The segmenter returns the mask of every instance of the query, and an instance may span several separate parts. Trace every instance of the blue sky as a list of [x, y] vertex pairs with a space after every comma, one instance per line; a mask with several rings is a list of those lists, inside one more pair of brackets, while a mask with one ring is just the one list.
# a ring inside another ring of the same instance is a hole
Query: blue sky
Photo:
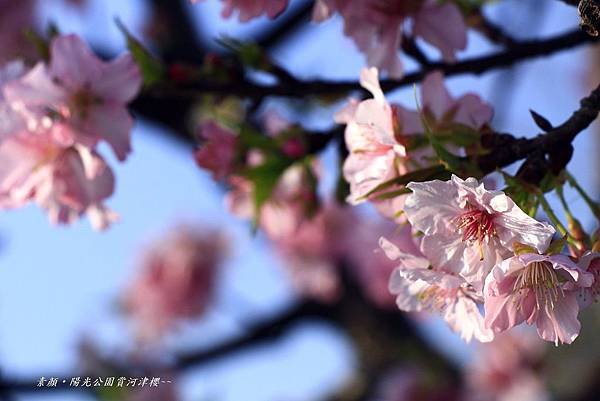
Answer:
[[[267, 315], [293, 301], [291, 288], [260, 237], [251, 237], [248, 225], [235, 219], [226, 213], [222, 203], [222, 195], [207, 175], [196, 168], [187, 148], [169, 140], [151, 125], [138, 120], [133, 136], [134, 154], [122, 165], [111, 159], [117, 179], [117, 190], [108, 204], [122, 215], [122, 221], [104, 234], [95, 233], [84, 220], [67, 229], [50, 226], [44, 214], [34, 207], [1, 213], [0, 232], [4, 243], [0, 256], [0, 359], [3, 370], [10, 374], [30, 376], [71, 370], [76, 360], [74, 346], [83, 334], [90, 334], [109, 349], [118, 350], [126, 341], [127, 326], [116, 315], [115, 299], [133, 274], [137, 252], [168, 228], [181, 221], [193, 221], [226, 229], [231, 237], [231, 258], [225, 266], [216, 304], [204, 320], [185, 328], [181, 336], [170, 340], [169, 345], [179, 341], [196, 345], [208, 343], [239, 332], [240, 320]], [[331, 327], [315, 323], [305, 325], [271, 347], [257, 349], [187, 372], [180, 380], [185, 401], [219, 397], [224, 400], [267, 401], [277, 399], [310, 400], [340, 385], [349, 375], [355, 362], [348, 341]], [[558, 56], [528, 63], [518, 70], [519, 82], [504, 115], [512, 117], [497, 121], [497, 128], [526, 135], [538, 132], [527, 111], [530, 107], [558, 123], [567, 118], [587, 92], [582, 49]], [[333, 78], [356, 78], [364, 60], [350, 40], [341, 37], [341, 20], [336, 18], [322, 25], [312, 25], [288, 48], [276, 49], [275, 58], [300, 76], [319, 76]], [[113, 16], [118, 15], [136, 32], [145, 14], [140, 1], [91, 1], [92, 6], [85, 12], [67, 10], [54, 1], [44, 2], [41, 18], [55, 20], [64, 32], [76, 32], [93, 42], [117, 51], [123, 47], [123, 41], [113, 23]], [[215, 0], [209, 0], [194, 9], [205, 31], [214, 36], [222, 33], [243, 35], [257, 28], [263, 21], [240, 27], [235, 21], [223, 22], [219, 17], [219, 6]], [[598, 189], [589, 172], [596, 169], [596, 144], [591, 141], [596, 131], [589, 130], [576, 139], [576, 154], [570, 169], [580, 173], [582, 183], [596, 195]], [[467, 76], [448, 80], [451, 90], [456, 96], [472, 89], [486, 98], [496, 96], [492, 92], [506, 76], [495, 71], [482, 78]], [[556, 2], [545, 1], [548, 7], [539, 27], [540, 34], [556, 33], [576, 24], [574, 10]], [[458, 359], [465, 359], [463, 344], [435, 319], [425, 324], [428, 338]], [[510, 21], [517, 33], [522, 22], [510, 12], [520, 1], [508, 0], [505, 4], [490, 9], [497, 18]], [[18, 400], [60, 401], [84, 400], [83, 395], [21, 396]], [[332, 112], [320, 110], [310, 115], [308, 125], [326, 126]], [[410, 106], [414, 103], [412, 88], [393, 93], [392, 98]], [[471, 54], [489, 50], [489, 45], [473, 34]], [[576, 211], [584, 210], [586, 205], [570, 192], [568, 197]]]

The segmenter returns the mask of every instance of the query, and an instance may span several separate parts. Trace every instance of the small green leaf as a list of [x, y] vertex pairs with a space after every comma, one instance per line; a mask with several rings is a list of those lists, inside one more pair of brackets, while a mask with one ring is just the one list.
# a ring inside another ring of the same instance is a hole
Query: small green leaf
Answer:
[[522, 243], [516, 242], [513, 245], [513, 251], [515, 255], [522, 255], [524, 254], [533, 253], [537, 254], [538, 253], [536, 249], [528, 245]]
[[119, 29], [126, 38], [128, 48], [141, 71], [143, 79], [144, 86], [147, 87], [154, 85], [163, 80], [166, 74], [166, 70], [163, 64], [148, 51], [127, 29], [120, 19], [116, 18], [115, 21]]
[[404, 186], [412, 181], [419, 182], [427, 181], [435, 179], [446, 180], [450, 178], [450, 172], [445, 169], [443, 165], [440, 164], [413, 171], [386, 181], [384, 183], [380, 184], [374, 188], [362, 197], [365, 199], [374, 194], [388, 188], [395, 186]]

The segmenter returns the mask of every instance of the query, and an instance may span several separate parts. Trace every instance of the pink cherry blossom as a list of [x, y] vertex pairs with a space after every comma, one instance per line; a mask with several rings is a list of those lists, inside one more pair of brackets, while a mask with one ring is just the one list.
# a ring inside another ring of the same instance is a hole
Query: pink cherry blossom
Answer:
[[422, 311], [438, 312], [452, 329], [468, 342], [473, 338], [483, 342], [493, 340], [493, 332], [484, 326], [484, 321], [476, 303], [481, 301], [479, 294], [461, 277], [451, 272], [431, 266], [429, 261], [420, 254], [412, 254], [403, 252], [390, 242], [382, 237], [379, 244], [389, 258], [400, 263], [396, 270], [391, 275], [389, 285], [390, 292], [396, 296], [396, 302], [399, 309], [407, 312]]
[[572, 343], [580, 332], [580, 323], [577, 318], [579, 310], [576, 287], [590, 287], [593, 282], [593, 275], [582, 270], [565, 255], [555, 255], [549, 256], [529, 253], [511, 257], [496, 265], [486, 279], [484, 292], [485, 320], [486, 326], [498, 333], [509, 329], [523, 322], [531, 325], [535, 324], [540, 337], [557, 345], [561, 343]]
[[125, 105], [137, 95], [141, 85], [141, 74], [131, 55], [124, 55], [110, 62], [105, 62], [96, 57], [84, 42], [74, 34], [55, 38], [51, 44], [51, 60], [48, 66], [40, 63], [20, 79], [7, 84], [4, 89], [5, 97], [14, 109], [20, 111], [27, 120], [27, 126], [32, 131], [43, 129], [50, 130], [54, 140], [66, 147], [78, 143], [91, 149], [101, 140], [105, 140], [113, 149], [119, 160], [124, 160], [130, 151], [130, 133], [133, 123]]
[[[240, 22], [246, 22], [252, 19], [265, 15], [272, 19], [275, 18], [285, 11], [288, 4], [288, 0], [223, 0], [224, 5], [223, 7], [222, 14], [223, 18], [230, 18], [235, 11], [239, 12], [238, 18]], [[194, 3], [196, 3], [200, 0], [190, 0]]]
[[200, 136], [203, 141], [199, 149], [195, 152], [194, 156], [196, 161], [199, 166], [212, 172], [214, 180], [222, 180], [231, 174], [232, 172], [236, 154], [237, 140], [235, 133], [225, 128], [213, 121], [203, 123], [200, 129]]
[[141, 260], [139, 272], [127, 289], [124, 301], [125, 309], [136, 324], [138, 337], [144, 341], [156, 340], [173, 328], [182, 320], [194, 318], [202, 315], [212, 299], [218, 266], [223, 257], [224, 248], [222, 235], [210, 230], [199, 231], [188, 227], [177, 227], [166, 236], [149, 247]]
[[[459, 123], [478, 130], [490, 122], [494, 112], [491, 107], [474, 94], [467, 94], [455, 99], [445, 87], [441, 73], [435, 72], [426, 76], [421, 87], [422, 110], [418, 112], [396, 105], [390, 105], [385, 99], [377, 80], [377, 69], [363, 69], [360, 82], [373, 93], [375, 98], [360, 102], [352, 98], [345, 107], [336, 114], [336, 122], [346, 124], [345, 138], [350, 153], [344, 164], [344, 175], [350, 186], [349, 202], [355, 204], [366, 200], [366, 195], [379, 185], [400, 175], [408, 173], [418, 167], [428, 167], [436, 157], [431, 148], [425, 147], [413, 150], [408, 155], [404, 145], [413, 134], [422, 134], [426, 131], [420, 113], [425, 113], [428, 117], [428, 128], [434, 132], [447, 129], [449, 125]], [[406, 221], [402, 213], [406, 196], [400, 195], [384, 200], [373, 196], [369, 199], [384, 216], [402, 223]]]
[[344, 161], [343, 171], [345, 179], [350, 183], [350, 194], [348, 201], [354, 205], [366, 200], [365, 196], [378, 185], [406, 171], [401, 158], [407, 154], [404, 145], [397, 140], [395, 130], [394, 111], [385, 98], [378, 81], [378, 71], [374, 68], [361, 70], [361, 85], [373, 94], [373, 98], [359, 103], [352, 102], [336, 116], [336, 121], [340, 123], [346, 123], [345, 139], [349, 152], [349, 157]]
[[453, 174], [450, 181], [441, 181], [437, 180], [419, 183], [413, 182], [406, 185], [413, 193], [407, 197], [404, 207], [404, 213], [415, 230], [423, 232], [422, 251], [434, 266], [449, 272], [458, 273], [477, 289], [481, 290], [485, 278], [492, 268], [511, 255], [511, 251], [516, 243], [528, 245], [542, 252], [546, 250], [556, 230], [549, 224], [535, 220], [527, 215], [507, 196], [501, 191], [489, 191], [473, 177], [463, 180]]
[[[446, 123], [460, 123], [475, 129], [479, 129], [492, 120], [493, 116], [493, 108], [478, 96], [472, 93], [465, 94], [456, 99], [449, 92], [444, 83], [444, 78], [442, 72], [436, 71], [428, 74], [422, 82], [421, 91], [422, 105], [423, 111], [432, 116], [436, 120], [433, 122], [429, 121], [429, 124], [433, 123], [442, 126]], [[412, 119], [418, 119], [419, 122], [418, 116], [413, 116]]]
[[[435, 0], [414, 0], [398, 2], [377, 0], [318, 0], [313, 11], [313, 20], [320, 22], [337, 12], [344, 18], [344, 33], [353, 39], [360, 51], [366, 54], [368, 65], [377, 67], [388, 72], [392, 77], [399, 78], [403, 73], [403, 67], [398, 55], [403, 34], [420, 37], [439, 49], [446, 61], [454, 61], [456, 51], [465, 49], [467, 40], [466, 33], [466, 26], [461, 13], [457, 6], [452, 3], [441, 4]], [[412, 21], [412, 33], [407, 30]]]
[[578, 301], [581, 308], [589, 307], [592, 303], [597, 302], [600, 297], [600, 253], [596, 252], [588, 252], [582, 256], [578, 262], [578, 266], [583, 270], [593, 275], [594, 279], [592, 286], [579, 288], [578, 297]]
[[0, 142], [0, 208], [13, 208], [20, 207], [30, 202], [34, 202], [47, 211], [52, 223], [70, 224], [84, 214], [88, 215], [94, 228], [101, 230], [106, 228], [117, 219], [117, 215], [104, 206], [103, 201], [114, 192], [114, 175], [100, 155], [79, 145], [66, 148], [59, 146], [49, 138], [49, 134], [28, 134], [14, 135]]

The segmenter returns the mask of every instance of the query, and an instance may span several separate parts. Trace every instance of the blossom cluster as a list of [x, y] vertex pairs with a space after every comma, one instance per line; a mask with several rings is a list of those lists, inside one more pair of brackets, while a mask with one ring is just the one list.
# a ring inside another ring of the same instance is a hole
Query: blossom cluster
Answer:
[[[524, 322], [536, 326], [540, 337], [548, 341], [570, 343], [577, 337], [581, 326], [577, 318], [580, 308], [590, 303], [596, 295], [595, 272], [597, 254], [587, 254], [578, 261], [556, 253], [556, 247], [549, 248], [556, 229], [527, 215], [502, 191], [488, 189], [474, 178], [462, 179], [454, 175], [447, 181], [410, 182], [406, 187], [410, 193], [396, 196], [382, 205], [376, 197], [372, 199], [385, 214], [409, 225], [416, 235], [412, 240], [419, 246], [417, 252], [404, 252], [386, 238], [381, 238], [380, 245], [390, 259], [397, 261], [399, 265], [390, 278], [389, 289], [395, 294], [398, 307], [405, 311], [436, 310], [467, 342], [474, 338], [484, 342], [491, 341], [495, 335]], [[344, 173], [351, 186], [350, 203], [364, 202], [376, 188], [387, 181], [413, 170], [415, 158], [419, 167], [425, 166], [422, 160], [432, 149], [408, 152], [406, 145], [413, 133], [428, 131], [430, 136], [442, 131], [440, 122], [451, 120], [479, 131], [492, 117], [491, 108], [474, 95], [466, 95], [454, 101], [442, 85], [441, 74], [428, 75], [423, 84], [423, 109], [419, 111], [421, 118], [399, 106], [387, 103], [377, 80], [377, 70], [363, 70], [361, 78], [362, 85], [372, 92], [374, 98], [359, 102], [353, 100], [338, 115], [338, 121], [346, 123], [345, 139], [350, 153], [344, 164]], [[465, 149], [453, 149], [459, 153]]]
[[212, 230], [199, 230], [184, 226], [175, 228], [147, 249], [140, 260], [139, 271], [128, 287], [123, 303], [124, 310], [134, 324], [137, 338], [143, 343], [154, 343], [184, 320], [200, 316], [204, 313], [212, 301], [219, 267], [225, 254], [224, 236]]
[[[398, 78], [404, 74], [404, 67], [398, 53], [402, 46], [402, 41], [420, 38], [439, 50], [444, 60], [450, 62], [455, 61], [457, 52], [465, 49], [467, 44], [467, 24], [459, 7], [454, 2], [440, 2], [436, 0], [409, 0], [397, 1], [375, 0], [316, 0], [313, 10], [312, 19], [316, 22], [323, 22], [337, 13], [344, 19], [344, 34], [352, 39], [360, 51], [366, 55], [368, 65], [386, 71], [391, 77]], [[261, 0], [257, 1], [239, 0], [223, 0], [222, 16], [227, 19], [237, 12], [239, 21], [244, 22], [265, 15], [272, 19], [284, 12], [288, 5], [288, 0]], [[191, 0], [193, 4], [199, 0]]]
[[8, 62], [0, 73], [0, 112], [2, 119], [0, 130], [0, 208], [18, 208], [32, 201], [45, 210], [53, 223], [69, 224], [86, 213], [95, 229], [104, 229], [117, 219], [117, 215], [105, 206], [104, 202], [113, 192], [115, 183], [113, 172], [97, 148], [99, 143], [105, 142], [111, 147], [119, 161], [124, 161], [131, 150], [130, 137], [133, 121], [125, 106], [135, 97], [141, 86], [141, 73], [129, 53], [109, 62], [101, 61], [78, 36], [72, 35], [54, 37], [50, 44], [50, 60], [28, 68], [20, 61]]

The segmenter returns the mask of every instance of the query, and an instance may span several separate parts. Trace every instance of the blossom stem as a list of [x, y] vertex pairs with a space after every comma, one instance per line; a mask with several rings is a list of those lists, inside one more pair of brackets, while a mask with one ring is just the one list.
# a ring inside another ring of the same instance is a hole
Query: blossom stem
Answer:
[[567, 240], [570, 245], [576, 246], [577, 244], [575, 240], [566, 228], [561, 222], [546, 199], [543, 193], [540, 192], [538, 195], [539, 202], [547, 216], [556, 227], [562, 236], [567, 236]]
[[584, 200], [596, 218], [600, 221], [600, 207], [597, 202], [592, 199], [579, 184], [576, 180], [575, 177], [565, 170], [566, 176], [569, 183], [580, 195]]

